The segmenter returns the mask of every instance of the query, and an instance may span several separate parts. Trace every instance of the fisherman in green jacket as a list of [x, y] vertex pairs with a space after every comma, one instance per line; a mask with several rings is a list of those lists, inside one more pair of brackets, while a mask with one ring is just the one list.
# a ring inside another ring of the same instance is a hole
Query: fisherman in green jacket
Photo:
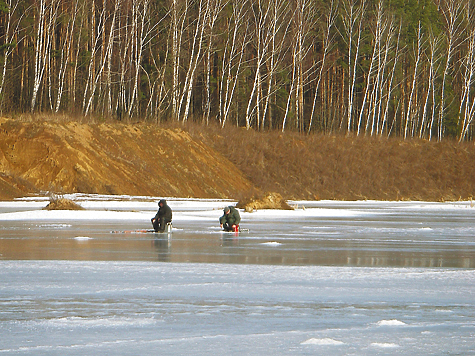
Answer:
[[226, 231], [232, 231], [236, 232], [239, 231], [239, 224], [241, 219], [240, 216], [239, 212], [236, 208], [232, 206], [229, 206], [224, 208], [224, 214], [219, 220], [221, 228], [222, 228]]

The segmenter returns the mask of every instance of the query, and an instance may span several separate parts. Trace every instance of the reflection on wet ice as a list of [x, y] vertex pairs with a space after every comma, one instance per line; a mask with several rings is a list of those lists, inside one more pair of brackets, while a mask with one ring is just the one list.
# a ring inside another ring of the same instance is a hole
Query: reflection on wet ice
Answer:
[[[108, 201], [103, 197], [100, 201], [103, 210], [74, 212], [44, 212], [33, 204], [29, 212], [24, 201], [15, 212], [14, 203], [9, 203], [7, 212], [0, 213], [0, 259], [120, 260], [137, 260], [150, 261], [293, 265], [349, 266], [441, 267], [475, 268], [475, 227], [473, 223], [475, 210], [467, 203], [349, 202], [304, 202], [306, 208], [283, 213], [279, 211], [256, 211], [252, 213], [242, 212], [242, 233], [226, 233], [219, 229], [218, 218], [221, 213], [220, 206], [228, 205], [228, 201], [195, 200], [191, 201], [169, 199], [169, 204], [174, 210], [173, 232], [166, 234], [149, 233], [143, 228], [149, 228], [149, 217], [155, 213], [155, 204], [151, 199], [149, 210], [140, 211], [136, 208], [146, 209], [143, 200], [128, 199], [121, 202], [121, 209], [112, 211], [118, 199]], [[113, 234], [112, 230], [125, 231], [145, 231], [145, 233]]]

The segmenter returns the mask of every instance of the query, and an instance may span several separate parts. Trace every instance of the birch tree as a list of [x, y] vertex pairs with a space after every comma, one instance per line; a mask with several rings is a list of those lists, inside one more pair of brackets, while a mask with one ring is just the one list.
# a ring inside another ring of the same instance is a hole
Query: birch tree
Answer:
[[415, 54], [415, 58], [414, 71], [412, 79], [411, 91], [409, 97], [406, 118], [405, 123], [404, 138], [407, 138], [409, 125], [413, 122], [415, 114], [417, 110], [417, 105], [413, 106], [413, 102], [415, 94], [417, 82], [418, 73], [419, 65], [422, 53], [423, 37], [421, 30], [421, 23], [420, 20], [418, 24], [417, 39], [417, 44], [415, 47], [416, 52]]
[[255, 115], [257, 119], [257, 127], [260, 128], [260, 110], [262, 90], [262, 76], [261, 69], [265, 62], [268, 51], [271, 38], [271, 31], [268, 25], [271, 7], [271, 4], [264, 4], [262, 0], [257, 0], [257, 5], [252, 7], [252, 11], [254, 30], [255, 49], [256, 53], [255, 60], [255, 70], [251, 93], [250, 93], [247, 106], [245, 120], [247, 129], [250, 129], [251, 125], [251, 115]]
[[331, 0], [330, 5], [328, 12], [325, 16], [325, 27], [323, 37], [323, 53], [317, 78], [315, 87], [315, 91], [311, 114], [307, 132], [310, 133], [312, 126], [315, 110], [316, 103], [318, 95], [318, 92], [322, 78], [322, 74], [325, 67], [326, 61], [327, 56], [330, 51], [333, 41], [332, 29], [335, 23], [337, 16], [337, 7], [334, 0]]
[[[357, 135], [359, 136], [361, 132], [362, 123], [366, 110], [366, 106], [369, 99], [369, 95], [371, 91], [371, 87], [373, 79], [373, 74], [374, 68], [377, 64], [376, 62], [378, 58], [381, 38], [380, 34], [382, 33], [383, 22], [382, 1], [383, 0], [379, 0], [376, 14], [376, 18], [375, 29], [374, 33], [372, 53], [370, 62], [369, 69], [366, 76], [365, 91], [364, 93], [360, 111], [359, 116], [357, 128]], [[366, 126], [367, 128], [369, 118], [367, 115], [366, 120]]]
[[185, 23], [189, 6], [188, 0], [183, 0], [182, 3], [178, 0], [172, 0], [171, 11], [171, 22], [172, 46], [172, 89], [171, 93], [172, 101], [172, 117], [177, 120], [180, 118], [179, 105], [181, 93], [180, 86], [180, 61], [182, 45], [182, 40], [184, 32]]
[[37, 13], [35, 50], [34, 69], [33, 85], [30, 109], [32, 113], [36, 106], [38, 93], [43, 80], [44, 74], [46, 70], [51, 49], [55, 21], [56, 21], [59, 2], [54, 0], [49, 1], [45, 0], [39, 0], [36, 6]]
[[224, 45], [223, 52], [221, 75], [219, 94], [219, 101], [218, 116], [221, 127], [224, 127], [229, 116], [231, 105], [233, 101], [236, 88], [241, 71], [245, 49], [248, 43], [249, 33], [249, 23], [246, 19], [248, 5], [248, 0], [232, 0], [232, 13], [231, 17], [228, 21], [226, 34], [228, 34]]
[[[154, 68], [156, 72], [156, 77], [153, 81], [149, 79], [150, 83], [150, 94], [149, 99], [147, 104], [146, 113], [147, 117], [155, 117], [157, 124], [160, 120], [160, 118], [163, 111], [162, 107], [164, 106], [165, 101], [168, 96], [169, 90], [166, 89], [165, 82], [165, 75], [168, 57], [168, 51], [165, 52], [164, 62], [162, 65], [158, 64], [156, 59], [154, 55], [151, 56], [152, 63]], [[153, 53], [151, 47], [153, 42], [149, 42], [149, 52]]]
[[[112, 21], [109, 29], [109, 33], [105, 51], [101, 57], [98, 71], [96, 74], [94, 66], [96, 53], [100, 50], [99, 43], [101, 38], [105, 34], [106, 28], [106, 7], [103, 6], [97, 29], [96, 36], [89, 66], [89, 80], [86, 86], [83, 105], [84, 109], [84, 114], [87, 116], [90, 112], [99, 82], [99, 80], [104, 76], [104, 69], [107, 63], [107, 56], [112, 53], [111, 47], [112, 47], [114, 37], [116, 20], [119, 6], [120, 6], [120, 0], [115, 0], [115, 5], [112, 17]], [[89, 96], [86, 106], [86, 97]]]
[[291, 59], [291, 73], [290, 86], [287, 99], [286, 108], [282, 122], [282, 132], [284, 132], [289, 114], [291, 109], [292, 99], [295, 103], [295, 125], [300, 130], [303, 126], [303, 90], [306, 79], [306, 74], [303, 65], [304, 60], [307, 56], [311, 48], [311, 43], [308, 41], [311, 31], [315, 25], [316, 17], [315, 7], [313, 2], [308, 0], [297, 0], [295, 10], [292, 17], [292, 24], [293, 36], [291, 37], [290, 44], [292, 46]]
[[472, 124], [475, 113], [475, 98], [472, 98], [473, 86], [475, 82], [475, 39], [474, 14], [472, 14], [472, 9], [469, 1], [465, 11], [467, 24], [466, 29], [468, 36], [466, 53], [462, 61], [463, 81], [462, 96], [459, 109], [459, 117], [461, 117], [459, 143], [466, 139], [471, 124]]
[[142, 66], [141, 64], [143, 55], [143, 51], [146, 45], [146, 42], [150, 34], [149, 14], [148, 12], [149, 0], [134, 0], [132, 5], [133, 29], [133, 53], [134, 75], [132, 95], [127, 115], [130, 119], [132, 115], [132, 111], [135, 105], [138, 109], [138, 93], [139, 77]]
[[[341, 17], [344, 30], [344, 38], [346, 36], [348, 65], [347, 111], [347, 115], [346, 119], [347, 123], [347, 134], [349, 134], [351, 130], [354, 107], [354, 103], [356, 80], [356, 75], [358, 64], [361, 40], [362, 28], [366, 6], [366, 0], [360, 1], [358, 6], [358, 0], [348, 0], [343, 2], [342, 8], [343, 10]], [[356, 35], [355, 45], [353, 47], [353, 39]], [[355, 36], [355, 31], [357, 32]]]
[[440, 6], [445, 22], [446, 30], [447, 47], [445, 59], [445, 64], [443, 72], [441, 88], [439, 113], [438, 116], [438, 140], [440, 141], [444, 135], [444, 118], [446, 111], [446, 86], [447, 78], [451, 72], [453, 59], [456, 48], [459, 44], [459, 40], [458, 36], [462, 24], [460, 20], [462, 15], [463, 2], [458, 0], [441, 0], [441, 6]]
[[[422, 114], [422, 118], [419, 133], [419, 138], [425, 137], [426, 130], [429, 132], [428, 137], [430, 141], [435, 117], [436, 106], [435, 93], [435, 80], [440, 64], [438, 52], [439, 52], [441, 40], [440, 36], [435, 36], [431, 30], [428, 36], [429, 59], [428, 57], [429, 74], [427, 80], [427, 89]], [[428, 111], [430, 107], [431, 112]], [[432, 101], [430, 104], [430, 98]]]
[[[400, 56], [400, 50], [399, 52], [400, 44], [400, 40], [402, 24], [402, 21], [400, 21], [396, 43], [396, 47], [395, 48], [393, 64], [389, 81], [388, 85], [388, 89], [386, 97], [385, 107], [384, 112], [381, 123], [380, 134], [382, 137], [385, 126], [387, 125], [390, 105], [394, 89], [393, 84], [395, 76], [398, 60]], [[388, 135], [389, 137], [390, 132], [389, 130]]]
[[[292, 67], [292, 72], [290, 76], [290, 87], [288, 93], [286, 104], [286, 107], [282, 122], [282, 132], [284, 132], [286, 127], [286, 125], [290, 110], [292, 98], [294, 94], [295, 90], [294, 87], [295, 87], [297, 68], [297, 57], [298, 48], [296, 45], [292, 45], [292, 64], [291, 69]], [[294, 42], [291, 43], [294, 44]]]
[[228, 4], [228, 0], [207, 0], [207, 7], [208, 9], [206, 21], [207, 36], [208, 40], [207, 42], [206, 61], [206, 71], [205, 88], [206, 92], [205, 96], [204, 111], [203, 119], [207, 125], [209, 122], [211, 107], [211, 86], [210, 82], [211, 74], [211, 67], [212, 57], [215, 51], [214, 46], [214, 40], [215, 34], [214, 32], [216, 23], [221, 12]]
[[68, 16], [67, 26], [66, 33], [61, 44], [60, 66], [58, 76], [58, 86], [56, 98], [55, 109], [56, 114], [59, 111], [64, 90], [65, 80], [69, 59], [69, 55], [74, 41], [75, 28], [78, 11], [78, 1], [75, 1], [71, 16]]
[[186, 73], [184, 85], [178, 109], [178, 117], [181, 116], [182, 107], [184, 104], [182, 122], [186, 121], [188, 118], [195, 74], [198, 63], [201, 57], [205, 24], [205, 20], [207, 17], [210, 10], [209, 6], [209, 2], [207, 2], [207, 6], [204, 7], [203, 0], [199, 0], [198, 17], [195, 21], [195, 27], [192, 44], [191, 45], [191, 52], [189, 58], [189, 63], [187, 73]]
[[169, 52], [169, 38], [165, 43], [165, 50], [162, 55], [160, 51], [153, 50], [156, 46], [154, 42], [159, 42], [162, 32], [159, 25], [169, 17], [170, 11], [163, 13], [157, 11], [156, 14], [151, 15], [151, 18], [159, 19], [153, 24], [152, 29], [155, 33], [147, 42], [149, 57], [151, 61], [151, 65], [155, 73], [148, 73], [144, 70], [147, 76], [149, 83], [149, 98], [146, 109], [145, 115], [148, 117], [154, 117], [157, 123], [159, 122], [162, 114], [167, 108], [166, 101], [169, 97], [170, 89], [166, 87], [166, 74]]
[[399, 56], [399, 45], [401, 29], [401, 24], [399, 27], [395, 47], [393, 44], [397, 29], [394, 22], [394, 16], [387, 20], [387, 33], [384, 40], [384, 44], [382, 50], [384, 54], [379, 61], [378, 66], [377, 77], [375, 89], [373, 109], [371, 135], [377, 135], [382, 134], [387, 119], [388, 111], [393, 92], [394, 90], [393, 85], [396, 68]]
[[6, 75], [10, 57], [18, 43], [22, 41], [23, 37], [19, 38], [20, 30], [21, 32], [20, 26], [24, 13], [17, 12], [20, 0], [5, 0], [6, 9], [5, 29], [2, 37], [3, 57], [2, 75], [0, 83], [0, 98], [1, 96], [0, 112], [3, 112], [3, 98]]

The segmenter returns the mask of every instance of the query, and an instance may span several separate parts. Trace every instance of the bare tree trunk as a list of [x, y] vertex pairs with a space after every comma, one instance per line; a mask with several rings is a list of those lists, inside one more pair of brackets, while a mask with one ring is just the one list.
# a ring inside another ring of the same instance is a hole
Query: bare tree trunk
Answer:
[[[165, 100], [168, 96], [169, 91], [166, 90], [165, 83], [165, 72], [167, 67], [168, 59], [169, 47], [169, 43], [167, 40], [167, 45], [165, 53], [164, 63], [161, 67], [157, 64], [155, 60], [155, 56], [152, 56], [153, 63], [156, 70], [158, 74], [156, 81], [153, 86], [154, 87], [158, 84], [158, 93], [156, 97], [154, 108], [149, 109], [151, 115], [155, 115], [157, 124], [159, 123], [161, 115], [164, 109], [162, 109]], [[151, 94], [149, 106], [152, 107], [153, 94]]]
[[[427, 86], [428, 87], [423, 109], [422, 118], [419, 133], [419, 138], [423, 138], [425, 134], [427, 123], [428, 125], [428, 115], [429, 101], [432, 96], [434, 102], [434, 99], [435, 94], [434, 81], [437, 71], [438, 71], [436, 55], [437, 50], [440, 44], [440, 38], [435, 37], [432, 33], [429, 33], [429, 51], [430, 55], [429, 62], [429, 72]], [[429, 131], [431, 131], [434, 120], [434, 115], [431, 115], [430, 127]], [[432, 111], [434, 114], [434, 109], [435, 103], [433, 103], [432, 107]], [[430, 132], [429, 135], [430, 138]]]
[[259, 128], [261, 130], [263, 130], [265, 125], [265, 120], [268, 109], [270, 94], [272, 90], [272, 86], [275, 68], [276, 54], [276, 40], [278, 25], [278, 19], [280, 11], [280, 6], [281, 2], [277, 0], [273, 0], [268, 2], [272, 8], [272, 17], [270, 26], [271, 28], [271, 36], [270, 53], [268, 61], [269, 65], [267, 67], [267, 93], [262, 116], [261, 124]]
[[[95, 73], [95, 68], [93, 68], [94, 61], [92, 57], [91, 59], [89, 68], [90, 72], [90, 78], [95, 78], [89, 85], [89, 97], [87, 105], [83, 112], [87, 116], [91, 109], [93, 101], [100, 78], [102, 78], [104, 71], [104, 69], [107, 63], [107, 58], [103, 56], [101, 59], [100, 67], [97, 73]], [[115, 0], [115, 7], [109, 33], [106, 50], [103, 52], [105, 56], [112, 52], [110, 48], [112, 46], [114, 37], [115, 27], [116, 18], [118, 13], [118, 9], [120, 4], [120, 0]], [[105, 7], [103, 7], [101, 15], [101, 19], [99, 23], [98, 28], [96, 40], [93, 52], [93, 57], [97, 53], [99, 40], [100, 38], [106, 30], [105, 17]]]
[[62, 96], [64, 91], [65, 77], [67, 70], [69, 55], [73, 44], [75, 31], [75, 25], [78, 12], [78, 2], [75, 0], [72, 16], [73, 17], [69, 17], [66, 35], [63, 42], [61, 52], [60, 66], [59, 70], [58, 79], [58, 88], [55, 107], [56, 114], [59, 110], [61, 103]]
[[209, 1], [207, 7], [203, 8], [203, 0], [199, 0], [198, 20], [197, 18], [190, 57], [188, 70], [185, 78], [185, 82], [178, 109], [178, 113], [180, 114], [184, 99], [186, 98], [185, 105], [183, 111], [183, 116], [182, 121], [185, 122], [188, 118], [194, 79], [197, 66], [200, 59], [203, 41], [203, 37], [205, 25], [205, 21], [208, 15], [209, 10]]
[[331, 0], [330, 8], [326, 17], [326, 26], [323, 39], [323, 47], [324, 45], [323, 53], [323, 57], [321, 61], [320, 68], [315, 88], [315, 93], [313, 102], [311, 115], [308, 128], [307, 133], [310, 133], [312, 126], [318, 92], [320, 85], [322, 77], [323, 70], [325, 66], [327, 56], [333, 43], [331, 32], [335, 22], [337, 15], [337, 10], [334, 0]]
[[205, 87], [206, 91], [205, 95], [204, 114], [203, 119], [207, 126], [209, 123], [210, 114], [211, 108], [211, 86], [210, 82], [211, 74], [211, 66], [212, 56], [215, 50], [214, 47], [214, 28], [219, 16], [221, 12], [227, 5], [229, 0], [207, 0], [208, 15], [206, 21], [207, 28], [208, 32], [208, 41], [206, 61], [206, 72]]
[[459, 30], [461, 25], [460, 20], [462, 9], [462, 2], [458, 0], [445, 0], [446, 7], [442, 5], [441, 9], [446, 22], [447, 49], [445, 65], [443, 73], [441, 93], [438, 122], [438, 141], [442, 140], [444, 133], [444, 119], [446, 107], [445, 98], [445, 89], [447, 78], [451, 69], [451, 64], [457, 44]]
[[472, 22], [473, 22], [470, 4], [468, 2], [467, 7], [466, 20], [468, 24], [467, 28], [468, 34], [467, 52], [463, 61], [463, 65], [464, 77], [462, 97], [459, 110], [459, 117], [463, 118], [459, 123], [460, 131], [459, 142], [462, 142], [467, 136], [469, 128], [472, 123], [475, 112], [475, 100], [471, 98], [471, 91], [475, 82], [475, 29]]
[[290, 109], [292, 96], [293, 96], [295, 83], [296, 79], [297, 63], [297, 56], [296, 52], [298, 51], [297, 46], [292, 46], [293, 50], [292, 51], [292, 57], [293, 61], [292, 66], [291, 84], [288, 95], [287, 100], [286, 108], [282, 123], [282, 132], [286, 131], [285, 130], [286, 124]]
[[409, 123], [413, 121], [413, 117], [415, 109], [413, 109], [412, 105], [416, 89], [417, 81], [419, 64], [422, 50], [422, 45], [423, 45], [422, 41], [421, 24], [420, 20], [418, 24], [417, 47], [416, 60], [414, 66], [414, 71], [412, 83], [411, 92], [409, 98], [405, 127], [404, 133], [404, 137], [406, 140], [407, 136]]
[[[384, 131], [384, 128], [387, 122], [389, 108], [392, 97], [393, 89], [393, 82], [394, 80], [397, 63], [399, 56], [399, 47], [402, 24], [401, 20], [399, 27], [396, 47], [394, 57], [394, 61], [392, 69], [391, 76], [388, 86], [388, 90], [385, 109], [381, 125], [381, 131], [380, 129], [381, 137]], [[389, 130], [388, 135], [388, 137], [390, 132]]]
[[[233, 102], [234, 94], [240, 73], [246, 46], [248, 41], [249, 27], [249, 22], [245, 22], [247, 7], [247, 0], [234, 0], [233, 6], [232, 20], [229, 21], [228, 28], [228, 33], [232, 33], [232, 36], [228, 37], [224, 49], [222, 64], [219, 100], [219, 122], [223, 128], [228, 118], [231, 106]], [[237, 57], [237, 63], [234, 62]], [[223, 83], [226, 83], [225, 88]]]
[[23, 37], [18, 39], [15, 45], [15, 40], [18, 36], [20, 32], [20, 25], [25, 13], [17, 14], [17, 11], [20, 0], [5, 0], [5, 4], [7, 8], [6, 21], [4, 33], [3, 35], [4, 39], [3, 43], [4, 51], [2, 73], [0, 84], [0, 96], [1, 100], [0, 107], [0, 113], [4, 112], [3, 111], [3, 103], [4, 97], [3, 95], [7, 69], [10, 55], [12, 54], [15, 48], [19, 43], [23, 41]]
[[171, 22], [172, 42], [172, 72], [173, 70], [172, 79], [172, 115], [175, 120], [179, 120], [180, 116], [179, 107], [179, 103], [181, 94], [179, 78], [180, 74], [180, 60], [182, 43], [182, 39], [184, 31], [185, 22], [189, 5], [187, 0], [184, 1], [184, 8], [179, 7], [179, 0], [172, 0], [172, 12], [171, 10], [172, 18]]
[[[257, 0], [257, 8], [253, 10], [253, 14], [255, 30], [256, 48], [257, 54], [255, 64], [255, 72], [253, 85], [248, 102], [245, 119], [246, 123], [246, 128], [250, 130], [251, 124], [251, 116], [256, 109], [257, 112], [257, 127], [259, 127], [260, 114], [259, 110], [260, 102], [260, 97], [262, 81], [261, 74], [261, 68], [265, 62], [271, 37], [271, 33], [267, 27], [270, 5], [265, 10], [263, 7], [262, 0]], [[256, 97], [254, 106], [254, 97]]]
[[[345, 5], [345, 15], [343, 24], [344, 24], [346, 33], [348, 37], [348, 97], [347, 120], [347, 134], [351, 133], [351, 129], [354, 107], [354, 101], [356, 81], [356, 72], [358, 65], [359, 54], [360, 48], [362, 28], [366, 6], [366, 0], [361, 1], [360, 5], [356, 10], [356, 0], [350, 0], [347, 8]], [[355, 51], [354, 60], [352, 60], [353, 45], [352, 47], [353, 39], [353, 28], [358, 20], [358, 32], [355, 47]]]
[[132, 115], [132, 111], [134, 107], [139, 105], [138, 100], [138, 89], [139, 75], [141, 68], [141, 64], [146, 37], [148, 36], [148, 31], [146, 31], [146, 27], [148, 24], [148, 10], [149, 0], [133, 0], [133, 14], [134, 34], [133, 41], [135, 50], [133, 51], [134, 75], [134, 85], [128, 112], [127, 115], [130, 119]]
[[[397, 40], [396, 50], [394, 54], [394, 61], [393, 70], [389, 80], [390, 80], [388, 87], [386, 84], [388, 79], [386, 74], [389, 67], [389, 62], [390, 52], [393, 48], [392, 44], [395, 33], [394, 19], [393, 18], [389, 21], [387, 34], [384, 46], [384, 58], [378, 69], [378, 79], [377, 83], [378, 93], [378, 97], [375, 103], [374, 118], [373, 122], [376, 129], [375, 135], [378, 135], [382, 132], [383, 126], [382, 120], [384, 119], [384, 114], [382, 114], [383, 106], [383, 101], [386, 96], [388, 101], [391, 96], [391, 88], [394, 75], [394, 69], [397, 62], [399, 39], [399, 33]], [[387, 86], [387, 93], [384, 91]]]
[[79, 38], [77, 42], [77, 46], [75, 50], [74, 65], [74, 67], [71, 76], [72, 76], [71, 83], [73, 85], [69, 86], [72, 87], [71, 92], [72, 90], [71, 96], [72, 94], [72, 104], [75, 109], [76, 107], [76, 93], [77, 77], [79, 61], [79, 55], [81, 47], [81, 42], [80, 40], [84, 25], [85, 18], [84, 14], [86, 10], [85, 9], [84, 3], [81, 7], [80, 26], [78, 32], [78, 36]]
[[[287, 100], [286, 108], [282, 123], [282, 132], [284, 132], [291, 107], [293, 97], [295, 100], [295, 127], [299, 130], [304, 130], [303, 102], [304, 86], [307, 80], [304, 69], [304, 61], [312, 46], [307, 39], [315, 25], [316, 17], [314, 2], [307, 0], [297, 0], [295, 7], [294, 13], [292, 14], [291, 25], [293, 29], [293, 36], [290, 42], [292, 49], [292, 75], [291, 84]], [[313, 67], [308, 70], [311, 71]]]
[[34, 69], [33, 88], [31, 102], [31, 112], [33, 112], [36, 105], [38, 93], [41, 85], [48, 61], [48, 57], [51, 49], [51, 44], [54, 28], [54, 24], [57, 14], [57, 7], [59, 3], [52, 2], [48, 6], [46, 3], [47, 0], [40, 0], [38, 4], [37, 3], [38, 9], [37, 36], [35, 46], [35, 56]]
[[[365, 90], [358, 120], [357, 135], [358, 136], [360, 135], [362, 122], [366, 107], [372, 84], [373, 76], [373, 72], [376, 60], [378, 55], [378, 52], [380, 37], [375, 35], [374, 40], [373, 47], [373, 51], [369, 68], [366, 79]], [[376, 23], [376, 29], [375, 33], [379, 33], [379, 29], [382, 25], [382, 13], [378, 10], [377, 14]], [[366, 127], [368, 124], [369, 116], [367, 118]]]

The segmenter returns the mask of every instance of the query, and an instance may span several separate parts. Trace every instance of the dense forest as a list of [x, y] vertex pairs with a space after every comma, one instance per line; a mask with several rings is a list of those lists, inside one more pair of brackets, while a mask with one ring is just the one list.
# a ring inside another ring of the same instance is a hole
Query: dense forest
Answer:
[[473, 140], [475, 107], [475, 5], [471, 0], [98, 0], [0, 0], [0, 109], [3, 114], [17, 115], [27, 113], [65, 113], [101, 119], [184, 122], [188, 120], [266, 130], [352, 134], [359, 136], [391, 136], [408, 138]]

